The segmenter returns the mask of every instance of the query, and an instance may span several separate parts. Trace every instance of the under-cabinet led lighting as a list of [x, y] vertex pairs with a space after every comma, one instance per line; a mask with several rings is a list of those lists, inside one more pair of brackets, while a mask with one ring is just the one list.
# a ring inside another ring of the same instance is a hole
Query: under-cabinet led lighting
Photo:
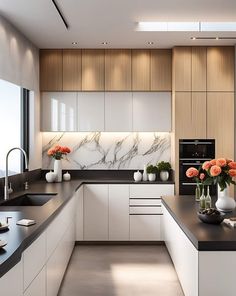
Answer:
[[236, 22], [150, 22], [140, 21], [142, 22], [138, 22], [136, 30], [139, 31], [156, 31], [173, 32], [178, 31], [193, 32], [211, 32], [218, 31], [222, 32], [226, 31], [236, 31]]

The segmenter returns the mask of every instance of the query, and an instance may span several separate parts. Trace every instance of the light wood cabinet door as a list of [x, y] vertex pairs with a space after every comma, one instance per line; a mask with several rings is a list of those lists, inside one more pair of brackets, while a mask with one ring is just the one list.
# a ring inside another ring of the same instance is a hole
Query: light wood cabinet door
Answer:
[[176, 91], [191, 91], [192, 88], [191, 84], [191, 60], [192, 52], [191, 47], [177, 47], [173, 49], [173, 90]]
[[208, 47], [207, 50], [207, 91], [234, 91], [234, 70], [235, 64], [234, 59], [235, 61], [234, 55], [235, 55], [234, 51], [234, 47]]
[[191, 72], [192, 80], [192, 91], [206, 91], [206, 74], [207, 64], [206, 66], [207, 60], [207, 51], [206, 47], [192, 47], [192, 68]]
[[62, 50], [56, 49], [51, 49], [53, 50], [46, 49], [48, 50], [40, 50], [40, 90], [43, 91], [62, 91]]
[[64, 49], [63, 52], [63, 91], [80, 91], [81, 89], [81, 60], [81, 50], [79, 49]]
[[110, 49], [105, 51], [105, 90], [108, 91], [130, 91], [131, 89], [131, 50], [129, 49]]
[[132, 90], [135, 91], [149, 91], [150, 89], [150, 50], [137, 49], [133, 49], [135, 50], [132, 50]]
[[82, 91], [104, 91], [104, 79], [105, 63], [104, 50], [96, 49], [86, 49], [82, 50]]
[[182, 138], [198, 138], [202, 139], [206, 138], [206, 92], [175, 92], [175, 131], [177, 139]]
[[172, 50], [166, 49], [158, 49], [156, 50], [151, 50], [151, 73], [150, 77], [151, 91], [171, 91], [172, 87]]
[[234, 158], [234, 93], [226, 92], [227, 93], [221, 92], [209, 92], [207, 95], [207, 137], [211, 138], [216, 140], [216, 157]]

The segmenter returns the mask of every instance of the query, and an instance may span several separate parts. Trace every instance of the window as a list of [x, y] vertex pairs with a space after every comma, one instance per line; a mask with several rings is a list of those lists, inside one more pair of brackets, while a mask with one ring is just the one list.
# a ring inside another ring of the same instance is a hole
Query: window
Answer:
[[[0, 135], [1, 139], [0, 152], [0, 177], [5, 176], [5, 162], [6, 154], [11, 148], [16, 147], [21, 147], [27, 150], [28, 153], [28, 115], [29, 91], [9, 82], [0, 79]], [[11, 156], [9, 158], [9, 175], [17, 174], [24, 170], [21, 152], [16, 150], [12, 152]]]

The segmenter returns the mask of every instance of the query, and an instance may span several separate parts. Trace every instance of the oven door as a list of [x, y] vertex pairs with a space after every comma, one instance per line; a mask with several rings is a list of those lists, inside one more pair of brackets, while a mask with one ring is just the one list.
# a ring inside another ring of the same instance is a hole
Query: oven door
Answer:
[[182, 159], [213, 159], [215, 156], [215, 141], [213, 140], [180, 140], [179, 145], [179, 158]]

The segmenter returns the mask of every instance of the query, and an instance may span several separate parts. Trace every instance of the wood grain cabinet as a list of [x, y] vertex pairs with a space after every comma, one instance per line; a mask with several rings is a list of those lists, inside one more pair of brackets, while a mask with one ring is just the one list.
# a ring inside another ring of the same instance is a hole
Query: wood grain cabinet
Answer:
[[105, 90], [108, 91], [131, 91], [131, 50], [129, 49], [108, 49], [110, 50], [105, 50]]
[[151, 53], [150, 58], [151, 56], [150, 65], [150, 90], [153, 91], [171, 91], [172, 87], [172, 50], [166, 49], [154, 49], [156, 50], [151, 50]]
[[80, 91], [81, 89], [82, 80], [81, 65], [81, 50], [79, 49], [64, 49], [63, 52], [63, 91]]
[[192, 47], [192, 53], [191, 80], [192, 86], [191, 84], [192, 91], [206, 91], [206, 83], [207, 79], [206, 77], [207, 73], [206, 69], [207, 65], [207, 51], [206, 47]]
[[207, 91], [229, 91], [234, 92], [234, 70], [235, 64], [234, 62], [235, 58], [235, 54], [234, 47], [208, 47], [207, 50]]
[[63, 69], [63, 65], [62, 50], [58, 49], [47, 49], [43, 50], [40, 50], [40, 90], [43, 91], [62, 91], [63, 87], [62, 85], [63, 79], [63, 75], [62, 73]]
[[105, 61], [104, 50], [90, 49], [83, 49], [82, 52], [82, 91], [104, 91], [105, 85], [104, 74], [105, 76], [104, 70], [105, 72]]
[[133, 49], [135, 50], [132, 50], [132, 90], [135, 91], [150, 91], [150, 64], [151, 66], [150, 59], [151, 61], [150, 56], [151, 55], [150, 50], [137, 49]]

